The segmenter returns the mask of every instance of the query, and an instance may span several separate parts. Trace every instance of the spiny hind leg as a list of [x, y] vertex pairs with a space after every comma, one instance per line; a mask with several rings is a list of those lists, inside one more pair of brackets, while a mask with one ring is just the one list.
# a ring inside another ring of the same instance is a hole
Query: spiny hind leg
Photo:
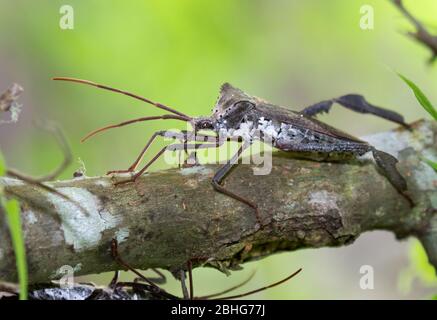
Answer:
[[222, 185], [223, 181], [231, 170], [233, 166], [237, 164], [240, 157], [243, 152], [249, 147], [251, 143], [244, 140], [236, 154], [221, 167], [218, 170], [215, 174], [211, 182], [215, 190], [243, 203], [254, 209], [257, 222], [262, 228], [263, 226], [261, 216], [259, 210], [258, 205], [252, 201], [246, 198], [241, 196], [226, 188]]
[[372, 147], [371, 149], [373, 157], [378, 167], [382, 173], [389, 181], [397, 191], [405, 197], [408, 201], [411, 207], [415, 206], [414, 202], [408, 193], [407, 184], [405, 179], [396, 168], [396, 165], [398, 161], [395, 157], [385, 152], [375, 149], [377, 148]]
[[300, 112], [307, 116], [314, 116], [320, 113], [328, 113], [332, 107], [333, 103], [337, 103], [342, 106], [353, 111], [364, 114], [371, 114], [399, 124], [405, 127], [409, 128], [409, 125], [405, 123], [403, 116], [396, 112], [383, 108], [370, 104], [362, 95], [354, 94], [350, 94], [328, 100], [320, 102], [305, 108]]

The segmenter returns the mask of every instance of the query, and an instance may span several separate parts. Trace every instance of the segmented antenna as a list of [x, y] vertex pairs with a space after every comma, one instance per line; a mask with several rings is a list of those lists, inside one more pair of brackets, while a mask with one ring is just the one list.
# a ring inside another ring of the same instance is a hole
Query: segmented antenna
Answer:
[[132, 93], [122, 90], [111, 87], [101, 84], [96, 83], [91, 81], [81, 79], [66, 77], [54, 77], [53, 80], [74, 82], [88, 85], [107, 90], [129, 96], [152, 105], [156, 107], [167, 111], [180, 116], [191, 120], [191, 117], [171, 108], [160, 103], [154, 102], [148, 99]]
[[83, 138], [82, 137], [81, 142], [83, 142], [100, 132], [115, 128], [116, 128], [128, 125], [133, 123], [152, 120], [163, 119], [172, 119], [184, 121], [188, 121], [191, 119], [186, 119], [186, 117], [181, 116], [177, 115], [165, 114], [167, 115], [155, 116], [143, 117], [130, 120], [116, 124], [106, 126], [95, 130], [89, 133]]

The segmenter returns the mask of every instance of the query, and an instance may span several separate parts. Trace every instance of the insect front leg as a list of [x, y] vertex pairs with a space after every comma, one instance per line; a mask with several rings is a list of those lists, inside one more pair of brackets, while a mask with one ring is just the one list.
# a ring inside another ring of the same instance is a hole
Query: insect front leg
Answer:
[[[198, 160], [197, 154], [197, 150], [194, 150], [194, 151], [190, 153], [186, 149], [182, 152], [180, 152], [179, 161], [179, 168], [187, 168], [200, 165], [199, 158]], [[196, 133], [195, 141], [199, 142], [203, 142], [216, 141], [217, 139], [217, 135], [212, 135], [200, 134]], [[185, 130], [180, 133], [184, 135], [184, 137], [180, 139], [182, 143], [186, 143], [189, 141], [193, 141], [193, 139], [187, 139], [187, 135], [189, 134], [193, 135], [194, 133], [195, 132], [190, 132]], [[181, 161], [181, 155], [185, 158]]]
[[150, 138], [141, 152], [135, 161], [131, 165], [128, 169], [120, 170], [115, 170], [109, 171], [108, 170], [107, 175], [117, 173], [129, 173], [135, 171], [138, 165], [141, 161], [144, 155], [157, 136], [161, 136], [163, 135], [165, 131], [158, 131], [153, 134]]
[[210, 136], [202, 134], [198, 134], [194, 135], [194, 132], [183, 132], [183, 133], [168, 131], [157, 131], [152, 135], [139, 155], [132, 165], [128, 169], [120, 170], [116, 170], [108, 171], [107, 174], [122, 173], [129, 173], [135, 171], [143, 158], [146, 152], [154, 141], [158, 136], [174, 138], [179, 139], [185, 141], [203, 141], [207, 138], [211, 138], [214, 136]]
[[307, 116], [314, 116], [320, 113], [329, 112], [332, 106], [335, 102], [344, 107], [351, 110], [360, 113], [367, 114], [372, 114], [385, 119], [399, 124], [405, 127], [409, 128], [409, 125], [405, 123], [403, 116], [393, 111], [389, 110], [373, 105], [366, 101], [362, 95], [353, 94], [349, 94], [340, 97], [320, 102], [305, 108], [300, 112]]
[[193, 150], [209, 148], [216, 148], [222, 145], [226, 140], [222, 141], [217, 141], [216, 143], [206, 144], [185, 144], [187, 143], [179, 144], [172, 144], [162, 148], [144, 167], [129, 179], [117, 182], [115, 185], [123, 184], [133, 182], [145, 172], [165, 151], [189, 150]]
[[223, 181], [234, 165], [237, 164], [238, 160], [243, 152], [245, 150], [252, 144], [247, 141], [243, 141], [242, 145], [234, 156], [224, 165], [216, 172], [212, 180], [212, 184], [215, 190], [222, 193], [227, 195], [249, 206], [255, 210], [256, 218], [258, 223], [262, 226], [262, 221], [257, 204], [225, 188], [222, 184]]
[[[154, 282], [147, 278], [138, 271], [132, 267], [126, 262], [121, 257], [118, 251], [118, 243], [116, 239], [112, 239], [111, 244], [111, 256], [118, 264], [134, 273], [145, 282], [147, 283], [147, 289], [150, 293], [156, 297], [161, 298], [179, 300], [180, 298], [169, 293], [155, 284]], [[116, 286], [122, 286], [124, 283], [116, 283], [115, 287]], [[118, 281], [116, 279], [112, 281]]]

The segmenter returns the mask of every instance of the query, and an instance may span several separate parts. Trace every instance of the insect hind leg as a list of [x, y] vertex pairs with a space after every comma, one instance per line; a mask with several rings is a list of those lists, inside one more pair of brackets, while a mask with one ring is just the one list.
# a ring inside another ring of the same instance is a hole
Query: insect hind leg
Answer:
[[235, 155], [222, 166], [218, 170], [215, 174], [211, 182], [215, 190], [228, 196], [247, 205], [253, 209], [254, 209], [257, 222], [260, 226], [263, 227], [261, 216], [259, 210], [258, 205], [250, 200], [235, 193], [229, 190], [222, 185], [224, 180], [231, 170], [237, 163], [244, 150], [250, 146], [250, 142], [243, 141], [243, 143]]
[[415, 205], [409, 194], [407, 192], [407, 184], [404, 178], [397, 169], [396, 165], [398, 161], [395, 157], [385, 152], [376, 149], [376, 148], [372, 147], [371, 149], [373, 157], [377, 165], [381, 172], [389, 181], [397, 191], [405, 197], [408, 201], [411, 207]]
[[314, 116], [321, 113], [328, 113], [335, 102], [342, 106], [353, 111], [364, 114], [371, 114], [399, 124], [409, 129], [409, 125], [405, 123], [403, 116], [396, 112], [383, 108], [370, 104], [362, 95], [354, 94], [349, 94], [340, 97], [320, 102], [305, 108], [300, 112], [307, 116]]

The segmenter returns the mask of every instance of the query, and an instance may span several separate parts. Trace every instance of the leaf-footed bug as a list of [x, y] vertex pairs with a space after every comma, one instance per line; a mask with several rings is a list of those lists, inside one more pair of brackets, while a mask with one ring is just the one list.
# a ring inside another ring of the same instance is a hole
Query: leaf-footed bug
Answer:
[[[255, 210], [257, 221], [263, 226], [258, 207], [252, 200], [247, 199], [224, 187], [222, 183], [231, 169], [235, 165], [243, 152], [256, 140], [260, 140], [280, 150], [300, 153], [312, 159], [328, 161], [334, 156], [342, 155], [349, 159], [371, 152], [380, 171], [386, 176], [391, 184], [413, 205], [412, 201], [407, 191], [407, 185], [405, 180], [396, 168], [397, 158], [387, 153], [379, 150], [365, 142], [315, 119], [315, 115], [329, 111], [333, 104], [336, 103], [355, 112], [372, 114], [409, 128], [401, 114], [368, 103], [362, 95], [350, 94], [317, 103], [306, 108], [299, 112], [275, 105], [262, 99], [248, 94], [228, 83], [222, 85], [219, 96], [211, 116], [207, 117], [191, 117], [169, 107], [129, 92], [104, 85], [85, 80], [63, 77], [58, 77], [53, 79], [80, 83], [123, 94], [145, 102], [171, 113], [158, 116], [143, 117], [98, 129], [87, 135], [83, 141], [98, 133], [108, 129], [124, 126], [136, 122], [160, 119], [174, 119], [184, 121], [191, 124], [193, 131], [176, 132], [160, 131], [154, 133], [133, 164], [126, 170], [109, 171], [108, 174], [115, 173], [127, 173], [135, 171], [145, 153], [156, 137], [172, 137], [185, 142], [172, 144], [163, 148], [140, 170], [128, 179], [116, 184], [133, 182], [147, 170], [165, 151], [186, 150], [194, 150], [219, 147], [227, 141], [240, 141], [241, 145], [237, 153], [228, 160], [215, 174], [212, 180], [212, 185], [217, 191], [227, 195], [251, 207]], [[212, 131], [215, 135], [210, 135], [199, 133], [202, 129]], [[215, 143], [195, 143], [211, 141], [211, 137]]]

